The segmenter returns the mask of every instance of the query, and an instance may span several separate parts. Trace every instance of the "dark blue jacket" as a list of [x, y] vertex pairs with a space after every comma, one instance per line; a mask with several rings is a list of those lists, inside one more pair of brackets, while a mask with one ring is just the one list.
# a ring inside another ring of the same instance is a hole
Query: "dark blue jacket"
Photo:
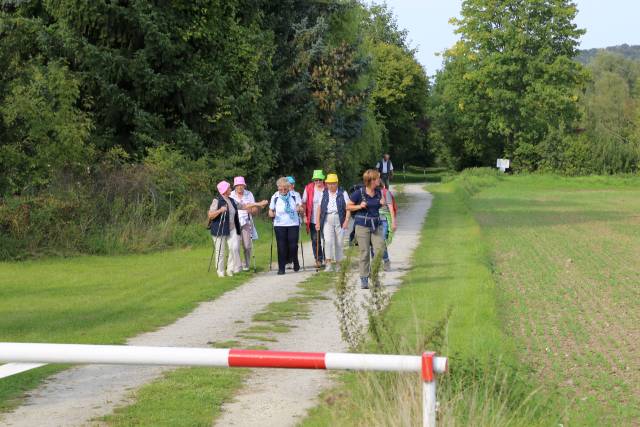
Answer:
[[[228, 210], [220, 214], [214, 219], [211, 222], [210, 227], [210, 231], [212, 236], [230, 236], [230, 224], [229, 219]], [[240, 235], [240, 227], [237, 204], [233, 199], [229, 198], [235, 210], [234, 220], [236, 233]], [[224, 206], [227, 206], [227, 202], [225, 200], [222, 196], [217, 196], [218, 204], [218, 209]], [[222, 230], [219, 230], [221, 223], [222, 222]], [[221, 220], [224, 214], [224, 222]]]
[[[336, 202], [338, 211], [338, 215], [340, 220], [340, 224], [343, 224], [346, 218], [346, 203], [344, 199], [344, 190], [339, 187], [336, 193]], [[328, 189], [324, 189], [323, 196], [321, 201], [320, 212], [320, 224], [322, 228], [326, 218], [329, 200], [329, 193]]]

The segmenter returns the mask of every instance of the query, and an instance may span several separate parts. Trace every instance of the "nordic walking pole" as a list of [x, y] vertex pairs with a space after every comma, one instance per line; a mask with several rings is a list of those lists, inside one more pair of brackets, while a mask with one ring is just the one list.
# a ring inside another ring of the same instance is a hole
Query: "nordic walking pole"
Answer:
[[306, 270], [305, 265], [304, 252], [303, 245], [304, 245], [302, 241], [301, 240], [301, 233], [300, 228], [301, 230], [301, 223], [299, 218], [299, 231], [298, 242], [301, 252], [302, 256], [302, 260], [303, 270], [304, 272]]
[[[254, 247], [253, 240], [252, 238], [251, 245], [251, 250], [252, 254], [253, 266], [254, 273], [258, 272], [257, 271], [256, 262], [255, 252]], [[251, 215], [249, 215], [249, 219], [251, 223], [252, 227], [252, 237], [253, 235], [253, 230], [255, 229], [255, 225], [254, 223]], [[257, 229], [256, 232], [257, 234]]]
[[[218, 239], [221, 235], [221, 231], [224, 225], [224, 223], [226, 216], [227, 211], [222, 212], [222, 217], [219, 225], [218, 232]], [[218, 249], [216, 266], [216, 270], [217, 270], [220, 262], [220, 255], [223, 243], [222, 239], [219, 239], [220, 241]]]
[[274, 232], [275, 234], [274, 227], [274, 221], [272, 218], [272, 228], [271, 239], [270, 250], [270, 254], [269, 271], [272, 271], [273, 251], [273, 246]]

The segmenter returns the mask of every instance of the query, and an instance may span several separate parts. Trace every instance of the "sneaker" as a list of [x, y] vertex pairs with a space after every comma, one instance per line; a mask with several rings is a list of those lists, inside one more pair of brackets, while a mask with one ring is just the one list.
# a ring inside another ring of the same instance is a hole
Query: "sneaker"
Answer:
[[234, 273], [231, 271], [227, 271], [227, 273], [226, 273], [228, 277], [233, 277]]
[[335, 271], [332, 263], [327, 263], [325, 266], [324, 271], [327, 272]]
[[217, 272], [219, 278], [223, 278], [225, 277], [225, 273], [223, 272]]
[[294, 272], [298, 272], [300, 270], [300, 266], [299, 263], [294, 263], [294, 264], [293, 268]]
[[293, 269], [293, 265], [292, 263], [288, 263], [286, 266], [286, 269], [291, 270]]
[[283, 275], [285, 274], [285, 270], [278, 270], [277, 275]]
[[385, 260], [383, 264], [383, 270], [386, 271], [390, 271], [391, 269], [391, 267], [390, 260]]
[[360, 278], [361, 282], [361, 289], [369, 289], [368, 278], [369, 277], [362, 277]]
[[242, 266], [242, 271], [249, 271], [249, 267], [244, 266], [243, 268]]

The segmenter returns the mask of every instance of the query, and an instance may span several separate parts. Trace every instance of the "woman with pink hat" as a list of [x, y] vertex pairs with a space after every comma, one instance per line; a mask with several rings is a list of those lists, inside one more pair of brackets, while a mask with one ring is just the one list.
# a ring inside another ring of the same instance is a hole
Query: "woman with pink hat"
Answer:
[[[241, 270], [248, 271], [250, 267], [252, 248], [252, 241], [258, 238], [257, 231], [254, 226], [252, 218], [257, 212], [257, 207], [247, 209], [239, 209], [238, 212], [241, 235], [241, 241], [244, 254], [244, 261]], [[246, 204], [255, 203], [254, 195], [250, 191], [246, 189], [246, 183], [244, 177], [238, 176], [234, 178], [233, 186], [234, 188], [229, 197], [238, 203]], [[240, 259], [240, 245], [238, 245], [238, 259]]]
[[214, 241], [216, 262], [216, 269], [219, 277], [224, 277], [225, 273], [224, 263], [225, 259], [226, 246], [228, 246], [229, 252], [229, 257], [226, 270], [227, 275], [231, 276], [240, 271], [241, 265], [238, 248], [239, 242], [239, 236], [241, 231], [238, 210], [245, 210], [257, 207], [264, 207], [268, 202], [264, 200], [258, 203], [251, 203], [237, 202], [230, 197], [231, 191], [231, 184], [226, 181], [222, 181], [217, 184], [218, 196], [214, 198], [210, 206], [208, 214], [211, 234]]

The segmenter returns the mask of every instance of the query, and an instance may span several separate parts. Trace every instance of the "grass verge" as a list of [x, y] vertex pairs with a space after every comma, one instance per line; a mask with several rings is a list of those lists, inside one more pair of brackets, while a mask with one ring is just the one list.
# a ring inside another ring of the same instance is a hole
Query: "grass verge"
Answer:
[[[0, 263], [0, 342], [41, 342], [64, 343], [121, 344], [128, 338], [144, 332], [151, 331], [169, 323], [193, 310], [199, 302], [213, 299], [247, 280], [251, 276], [248, 272], [220, 280], [214, 273], [206, 273], [212, 246], [203, 246], [157, 253], [122, 256], [93, 256]], [[49, 375], [66, 367], [58, 365], [50, 365], [0, 380], [0, 411], [6, 411], [20, 402], [24, 392], [37, 386]], [[257, 222], [261, 239], [256, 242], [256, 262], [261, 271], [267, 267], [269, 256], [270, 223]]]
[[[527, 379], [527, 372], [518, 366], [513, 339], [504, 333], [496, 304], [496, 285], [493, 278], [488, 249], [481, 235], [481, 230], [470, 211], [468, 197], [473, 188], [457, 181], [429, 187], [436, 199], [423, 228], [421, 241], [412, 268], [405, 277], [403, 286], [393, 295], [391, 304], [383, 316], [381, 339], [366, 342], [364, 350], [387, 353], [418, 354], [425, 350], [433, 350], [450, 357], [451, 372], [441, 379], [439, 390], [441, 405], [439, 420], [442, 425], [554, 425], [558, 418], [537, 395]], [[341, 385], [323, 395], [321, 404], [310, 412], [303, 426], [348, 425], [376, 425], [383, 426], [418, 425], [421, 417], [420, 382], [418, 375], [367, 373], [350, 373], [341, 376]], [[484, 186], [498, 178], [488, 177]]]

